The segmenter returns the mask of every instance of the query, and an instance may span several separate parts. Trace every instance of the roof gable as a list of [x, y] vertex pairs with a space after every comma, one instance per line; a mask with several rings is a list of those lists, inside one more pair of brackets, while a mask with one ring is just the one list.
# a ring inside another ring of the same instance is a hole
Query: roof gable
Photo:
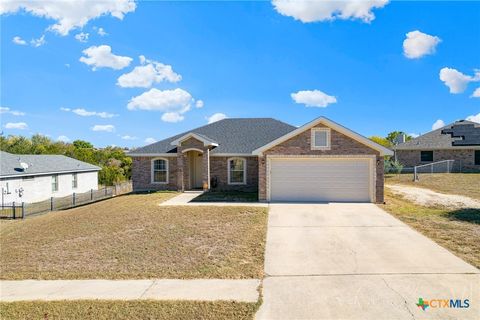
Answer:
[[176, 139], [170, 143], [173, 146], [179, 146], [185, 141], [191, 138], [193, 138], [201, 142], [206, 146], [218, 146], [218, 143], [211, 139], [203, 135], [197, 133], [191, 132], [189, 132], [181, 137], [177, 139]]
[[335, 130], [375, 150], [379, 151], [380, 155], [393, 155], [393, 152], [389, 149], [382, 146], [359, 134], [325, 117], [320, 117], [292, 131], [253, 151], [253, 154], [260, 155], [265, 151], [308, 130], [317, 125], [322, 124]]

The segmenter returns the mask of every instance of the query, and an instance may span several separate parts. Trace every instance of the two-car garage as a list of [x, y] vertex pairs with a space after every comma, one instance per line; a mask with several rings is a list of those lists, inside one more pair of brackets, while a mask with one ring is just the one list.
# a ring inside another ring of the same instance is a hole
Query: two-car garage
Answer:
[[370, 157], [361, 158], [319, 157], [297, 157], [287, 158], [278, 157], [268, 159], [267, 184], [267, 196], [270, 201], [289, 201], [320, 202], [324, 201], [347, 202], [374, 202], [373, 193], [375, 180], [374, 173], [374, 160]]

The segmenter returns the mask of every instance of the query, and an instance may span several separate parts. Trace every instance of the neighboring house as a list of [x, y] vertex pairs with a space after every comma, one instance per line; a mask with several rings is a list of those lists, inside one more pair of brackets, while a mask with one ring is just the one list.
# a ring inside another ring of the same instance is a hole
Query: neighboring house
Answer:
[[2, 199], [3, 203], [19, 202], [31, 203], [45, 200], [51, 197], [61, 197], [69, 195], [73, 193], [80, 193], [98, 189], [98, 172], [102, 168], [74, 159], [60, 155], [29, 155], [11, 154], [0, 150], [0, 185], [2, 193]]
[[406, 167], [411, 167], [444, 160], [454, 160], [453, 166], [453, 170], [458, 172], [469, 171], [480, 171], [480, 124], [473, 122], [464, 120], [460, 120], [441, 128], [425, 134], [406, 142], [400, 144], [395, 147], [395, 155], [397, 160]]
[[393, 155], [392, 151], [324, 117], [321, 117], [298, 128], [271, 118], [227, 119], [212, 123], [135, 150], [129, 153], [133, 160], [132, 177], [134, 190], [180, 190], [199, 189], [251, 191], [258, 192], [260, 201], [344, 201], [383, 202], [384, 174], [384, 155]]

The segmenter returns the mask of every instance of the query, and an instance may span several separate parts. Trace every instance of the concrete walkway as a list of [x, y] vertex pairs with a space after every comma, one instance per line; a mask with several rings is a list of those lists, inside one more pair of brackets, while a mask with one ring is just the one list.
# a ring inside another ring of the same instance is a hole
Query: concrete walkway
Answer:
[[192, 200], [201, 195], [204, 191], [189, 191], [179, 194], [179, 195], [159, 204], [161, 206], [240, 206], [263, 207], [268, 207], [268, 203], [250, 202], [216, 202], [218, 201], [212, 202], [192, 202]]
[[80, 300], [91, 299], [124, 300], [148, 299], [159, 300], [194, 300], [203, 301], [232, 300], [242, 302], [257, 302], [259, 296], [258, 287], [261, 281], [256, 279], [244, 280], [202, 279], [186, 280], [161, 279], [157, 280], [32, 280], [10, 281], [0, 281], [0, 301], [5, 302], [28, 300]]
[[[270, 208], [267, 237], [265, 267], [266, 277], [263, 282], [263, 302], [256, 319], [464, 319], [480, 319], [480, 271], [385, 212], [373, 204], [333, 204], [271, 204]], [[470, 308], [429, 308], [424, 311], [416, 305], [419, 299], [469, 299]]]

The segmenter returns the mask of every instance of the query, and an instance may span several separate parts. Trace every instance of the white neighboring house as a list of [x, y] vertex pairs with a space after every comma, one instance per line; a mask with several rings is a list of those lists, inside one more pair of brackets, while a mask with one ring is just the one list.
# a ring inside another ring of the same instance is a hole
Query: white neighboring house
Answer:
[[97, 166], [61, 155], [27, 155], [11, 154], [0, 150], [0, 186], [2, 194], [2, 203], [22, 202], [29, 203], [37, 202], [45, 200], [51, 197], [61, 197], [70, 195], [73, 193], [82, 193], [98, 189], [98, 171], [102, 169]]

